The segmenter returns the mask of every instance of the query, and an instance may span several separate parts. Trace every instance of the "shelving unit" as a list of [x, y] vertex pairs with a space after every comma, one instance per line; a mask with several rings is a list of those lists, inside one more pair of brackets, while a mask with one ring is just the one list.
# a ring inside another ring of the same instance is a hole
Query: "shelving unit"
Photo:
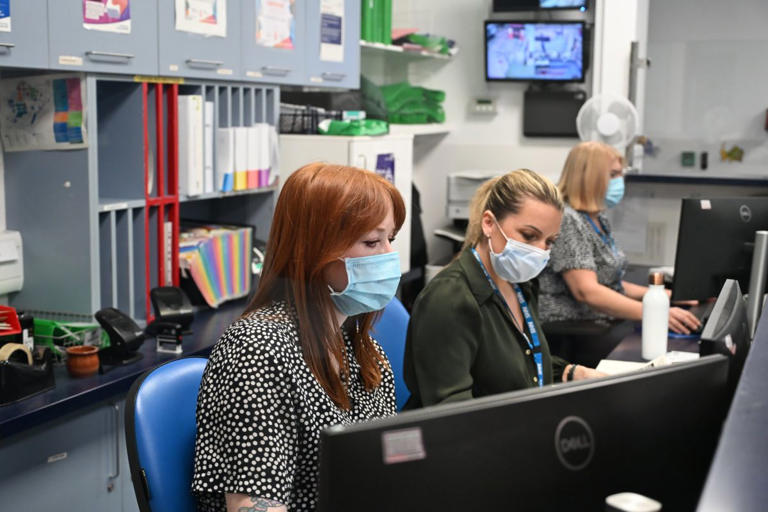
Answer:
[[104, 307], [114, 306], [141, 322], [151, 317], [148, 290], [158, 285], [178, 283], [178, 233], [180, 221], [189, 220], [254, 226], [256, 235], [266, 239], [272, 217], [275, 186], [190, 197], [178, 197], [176, 102], [177, 94], [200, 94], [214, 103], [215, 127], [247, 126], [262, 122], [276, 125], [279, 106], [279, 88], [234, 82], [186, 81], [182, 84], [149, 83], [112, 75], [89, 75], [85, 80], [89, 137], [87, 148], [68, 151], [32, 151], [5, 153], [6, 189], [10, 191], [7, 201], [8, 224], [24, 233], [25, 255], [25, 285], [22, 291], [9, 297], [11, 305], [35, 313], [56, 313], [81, 319]]
[[451, 132], [453, 128], [452, 125], [444, 123], [433, 123], [429, 124], [414, 124], [410, 125], [404, 124], [390, 124], [390, 134], [407, 134], [416, 136], [425, 135], [433, 135], [446, 134]]
[[451, 60], [451, 56], [423, 50], [409, 50], [405, 49], [401, 46], [378, 43], [361, 40], [360, 42], [361, 52], [363, 55], [373, 53], [415, 58], [427, 58], [445, 60]]

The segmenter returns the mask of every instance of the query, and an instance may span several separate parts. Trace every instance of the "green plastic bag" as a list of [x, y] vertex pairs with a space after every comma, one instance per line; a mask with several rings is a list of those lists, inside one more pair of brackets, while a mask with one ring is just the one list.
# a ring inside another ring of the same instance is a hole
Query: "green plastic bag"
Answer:
[[363, 120], [351, 120], [347, 121], [333, 120], [324, 120], [319, 123], [318, 130], [320, 134], [329, 135], [358, 136], [370, 136], [387, 134], [389, 131], [389, 124], [385, 121], [374, 119], [367, 119]]

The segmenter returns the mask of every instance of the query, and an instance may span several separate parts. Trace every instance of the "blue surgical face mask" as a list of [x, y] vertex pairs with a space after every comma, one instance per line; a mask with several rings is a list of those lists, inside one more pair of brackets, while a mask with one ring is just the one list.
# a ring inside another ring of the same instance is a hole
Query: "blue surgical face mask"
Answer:
[[331, 297], [337, 309], [343, 314], [351, 316], [383, 309], [391, 300], [395, 294], [401, 277], [399, 256], [397, 251], [387, 253], [362, 257], [347, 258], [343, 260], [345, 264], [348, 282], [346, 288], [340, 292], [336, 292], [331, 289]]
[[606, 190], [605, 205], [609, 208], [615, 207], [622, 199], [624, 195], [625, 186], [623, 177], [617, 177], [611, 179]]
[[520, 283], [528, 281], [537, 276], [546, 266], [549, 260], [550, 250], [543, 250], [528, 244], [523, 243], [507, 237], [496, 220], [494, 220], [499, 230], [506, 240], [506, 245], [500, 253], [494, 253], [489, 236], [490, 261], [495, 272], [502, 278], [512, 283]]

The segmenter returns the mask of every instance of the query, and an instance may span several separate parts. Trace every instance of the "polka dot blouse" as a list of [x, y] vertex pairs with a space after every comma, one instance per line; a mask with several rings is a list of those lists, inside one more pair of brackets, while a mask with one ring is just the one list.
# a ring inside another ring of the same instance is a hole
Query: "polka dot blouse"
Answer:
[[370, 393], [364, 389], [359, 366], [354, 358], [351, 339], [345, 334], [350, 376], [348, 388], [352, 408], [346, 411], [337, 407], [314, 377], [304, 360], [299, 343], [297, 321], [292, 307], [277, 301], [272, 306], [260, 309], [237, 321], [224, 333], [212, 350], [201, 384], [197, 405], [197, 431], [192, 489], [201, 511], [226, 511], [224, 493], [241, 493], [279, 501], [291, 511], [314, 511], [318, 495], [318, 450], [320, 430], [332, 425], [349, 424], [395, 414], [394, 380], [391, 370], [382, 368], [382, 384]]

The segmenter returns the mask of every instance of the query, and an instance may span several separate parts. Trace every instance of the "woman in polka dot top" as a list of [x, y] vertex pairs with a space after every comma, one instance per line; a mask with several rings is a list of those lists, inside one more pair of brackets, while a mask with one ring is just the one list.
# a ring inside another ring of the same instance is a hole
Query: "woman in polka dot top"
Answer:
[[394, 377], [382, 348], [368, 335], [376, 313], [393, 297], [400, 277], [399, 258], [390, 246], [406, 215], [403, 200], [392, 184], [372, 172], [344, 166], [314, 163], [297, 170], [287, 179], [277, 202], [258, 291], [243, 316], [230, 326], [212, 350], [198, 396], [196, 449], [192, 490], [202, 511], [313, 511], [317, 500], [318, 448], [320, 431], [328, 426], [353, 423], [395, 414]]

